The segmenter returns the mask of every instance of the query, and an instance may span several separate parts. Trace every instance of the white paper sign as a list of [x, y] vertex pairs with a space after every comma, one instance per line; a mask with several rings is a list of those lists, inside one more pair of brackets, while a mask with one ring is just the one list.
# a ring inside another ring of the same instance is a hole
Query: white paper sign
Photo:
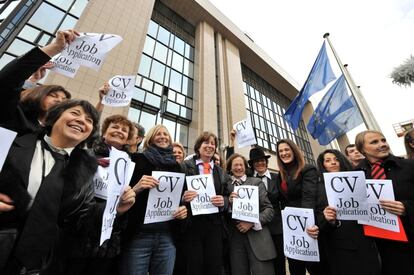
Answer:
[[16, 132], [9, 130], [5, 128], [0, 127], [0, 171], [1, 171], [11, 146], [17, 134]]
[[211, 202], [211, 197], [216, 195], [215, 190], [212, 174], [208, 174], [204, 175], [187, 176], [186, 181], [188, 190], [195, 191], [198, 193], [198, 196], [191, 201], [190, 206], [191, 204], [192, 213], [193, 215], [210, 214], [219, 212], [218, 207], [214, 206]]
[[236, 135], [238, 146], [238, 148], [242, 148], [250, 145], [257, 144], [253, 129], [251, 122], [252, 121], [248, 118], [236, 123], [233, 127], [236, 131]]
[[367, 179], [366, 182], [367, 194], [367, 198], [369, 214], [369, 221], [357, 221], [361, 224], [365, 224], [392, 231], [399, 232], [399, 228], [398, 219], [397, 215], [390, 213], [382, 208], [379, 203], [379, 199], [391, 200], [395, 200], [393, 186], [391, 180], [379, 180]]
[[317, 240], [310, 237], [306, 232], [306, 228], [313, 226], [315, 223], [313, 209], [302, 208], [286, 207], [282, 212], [283, 230], [284, 252], [285, 256], [289, 258], [305, 261], [318, 262], [320, 260], [318, 244]]
[[130, 182], [127, 179], [129, 173], [129, 169], [128, 167], [131, 161], [127, 153], [116, 149], [112, 148], [110, 152], [110, 157], [109, 172], [107, 192], [107, 200], [104, 212], [102, 223], [100, 242], [100, 245], [102, 245], [104, 241], [110, 238], [112, 232], [114, 220], [115, 220], [117, 212], [116, 210], [119, 203], [121, 197], [125, 189], [125, 186]]
[[241, 186], [235, 186], [233, 192], [237, 193], [238, 197], [233, 199], [232, 208], [232, 219], [240, 220], [255, 223], [259, 223], [259, 195], [258, 186], [243, 185]]
[[367, 196], [365, 181], [365, 175], [363, 171], [355, 171], [351, 172], [339, 172], [323, 173], [328, 201], [329, 205], [336, 208], [337, 220], [363, 220], [367, 221], [369, 217], [368, 213]]
[[51, 59], [51, 61], [54, 66], [50, 70], [55, 72], [66, 76], [72, 78], [74, 78], [80, 66], [80, 65], [67, 57], [63, 56], [60, 54], [55, 56]]
[[[108, 189], [107, 191], [108, 186], [109, 170], [109, 166], [107, 167], [98, 166], [97, 172], [95, 173], [93, 181], [94, 185], [94, 191], [95, 197], [96, 197], [107, 200]], [[126, 184], [130, 182], [131, 177], [134, 170], [135, 164], [134, 162], [130, 162], [128, 166], [128, 172], [125, 180]]]
[[81, 33], [73, 42], [67, 45], [64, 50], [61, 54], [61, 56], [66, 58], [68, 61], [91, 68], [98, 70], [102, 65], [107, 53], [119, 43], [122, 41], [122, 37], [112, 34], [85, 33]]
[[145, 215], [144, 224], [162, 222], [174, 219], [173, 216], [174, 212], [178, 209], [184, 184], [185, 174], [181, 173], [163, 172], [157, 171], [153, 171], [152, 176], [158, 180], [160, 184], [156, 187], [151, 189], [149, 193]]
[[116, 75], [109, 80], [110, 89], [106, 95], [102, 98], [102, 104], [115, 107], [122, 106], [127, 106], [131, 101], [134, 89], [135, 80], [135, 76], [122, 76]]

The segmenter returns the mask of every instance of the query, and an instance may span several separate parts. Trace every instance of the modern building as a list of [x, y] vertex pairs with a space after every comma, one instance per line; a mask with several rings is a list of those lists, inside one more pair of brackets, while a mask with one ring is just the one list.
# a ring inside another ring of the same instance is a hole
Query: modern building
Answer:
[[[114, 75], [137, 75], [134, 96], [130, 106], [121, 108], [105, 108], [103, 116], [120, 113], [141, 124], [147, 129], [156, 124], [162, 123], [167, 127], [175, 140], [181, 142], [191, 154], [195, 138], [206, 129], [218, 134], [221, 151], [229, 142], [229, 133], [235, 123], [249, 117], [255, 130], [258, 144], [274, 156], [278, 139], [290, 138], [300, 146], [307, 162], [314, 163], [315, 156], [323, 149], [308, 134], [302, 121], [297, 131], [293, 131], [281, 116], [298, 91], [299, 85], [246, 35], [207, 0], [90, 0], [22, 0], [18, 1], [5, 1], [0, 6], [0, 67], [35, 46], [48, 44], [58, 29], [75, 28], [82, 32], [119, 34], [124, 40], [110, 53], [99, 71], [81, 67], [74, 79], [50, 72], [44, 82], [65, 86], [76, 97], [86, 99], [94, 103], [98, 100], [97, 89]], [[309, 103], [304, 114], [306, 121], [312, 112], [312, 108]], [[249, 148], [237, 150], [248, 157]], [[270, 163], [271, 169], [277, 169], [275, 158]]]

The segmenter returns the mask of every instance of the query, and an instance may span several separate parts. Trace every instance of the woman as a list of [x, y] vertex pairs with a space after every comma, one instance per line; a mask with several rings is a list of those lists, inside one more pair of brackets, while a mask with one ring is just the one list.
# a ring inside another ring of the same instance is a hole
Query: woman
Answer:
[[[111, 238], [107, 240], [101, 245], [99, 245], [100, 237], [100, 232], [91, 236], [78, 236], [74, 235], [64, 236], [69, 239], [65, 241], [69, 244], [64, 245], [63, 250], [69, 245], [73, 247], [72, 252], [65, 266], [60, 268], [64, 270], [63, 274], [102, 274], [116, 274], [117, 267], [115, 257], [120, 254], [121, 246], [121, 232], [125, 228], [127, 220], [127, 215], [117, 216], [114, 223]], [[102, 124], [101, 128], [102, 134], [100, 138], [93, 143], [92, 150], [96, 157], [98, 165], [105, 168], [109, 166], [109, 156], [111, 147], [121, 150], [126, 150], [125, 146], [128, 140], [132, 135], [134, 126], [125, 116], [119, 115], [113, 115], [106, 118]], [[100, 207], [104, 208], [107, 201], [100, 196], [95, 194], [95, 201]], [[95, 175], [94, 181], [101, 175]]]
[[[357, 275], [375, 275], [380, 274], [380, 266], [378, 258], [378, 252], [372, 239], [364, 237], [362, 226], [355, 221], [340, 221], [336, 219], [336, 208], [328, 205], [324, 186], [321, 185], [319, 192], [320, 208], [324, 213], [318, 218], [322, 218], [320, 222], [321, 231], [324, 233], [324, 243], [326, 250], [327, 260], [331, 274], [340, 275], [346, 275], [350, 274]], [[329, 149], [321, 153], [318, 157], [317, 161], [319, 172], [324, 173], [350, 171], [352, 170], [352, 165], [342, 153], [337, 150]]]
[[[173, 240], [173, 234], [176, 224], [172, 221], [147, 224], [143, 224], [150, 189], [157, 187], [158, 183], [157, 179], [151, 176], [153, 171], [181, 172], [181, 167], [174, 158], [172, 146], [172, 139], [166, 127], [162, 125], [156, 125], [148, 131], [143, 147], [143, 153], [133, 154], [132, 159], [135, 163], [135, 169], [130, 184], [137, 195], [137, 203], [130, 209], [125, 242], [121, 256], [121, 262], [119, 268], [121, 274], [130, 275], [130, 274], [139, 275], [151, 275], [172, 274], [174, 266], [175, 256], [175, 248]], [[185, 219], [187, 215], [187, 210], [185, 206], [180, 206], [173, 216], [177, 219]]]
[[[212, 174], [216, 196], [211, 196], [211, 203], [215, 206], [219, 208], [219, 213], [204, 215], [190, 216], [186, 230], [186, 237], [185, 244], [187, 256], [187, 274], [196, 275], [208, 274], [209, 275], [221, 275], [223, 263], [223, 232], [224, 226], [222, 213], [227, 210], [228, 204], [228, 195], [227, 186], [224, 181], [222, 171], [220, 167], [214, 164], [213, 156], [216, 151], [218, 139], [212, 132], [204, 132], [196, 139], [194, 147], [195, 156], [191, 159], [184, 162], [187, 175], [195, 175]], [[197, 192], [186, 190], [183, 197], [184, 202], [189, 203], [198, 196]]]
[[175, 158], [178, 163], [182, 163], [183, 162], [185, 157], [186, 157], [185, 152], [185, 150], [182, 144], [178, 142], [174, 142], [172, 143], [173, 149], [173, 153]]
[[227, 162], [226, 169], [231, 176], [227, 182], [229, 192], [231, 192], [229, 200], [232, 207], [234, 198], [237, 198], [237, 193], [233, 192], [235, 186], [258, 186], [259, 190], [259, 224], [243, 221], [239, 221], [231, 219], [231, 213], [229, 218], [230, 222], [230, 253], [231, 269], [233, 274], [244, 275], [270, 275], [275, 274], [273, 259], [276, 257], [276, 253], [271, 236], [270, 231], [267, 225], [272, 219], [274, 212], [271, 204], [267, 196], [267, 192], [263, 183], [260, 179], [246, 176], [247, 160], [241, 155], [237, 154], [233, 154]]
[[366, 178], [380, 179], [388, 179], [392, 181], [394, 192], [395, 200], [380, 200], [381, 207], [389, 212], [398, 216], [401, 222], [409, 242], [403, 242], [386, 239], [374, 238], [381, 257], [381, 274], [385, 275], [392, 274], [406, 274], [414, 270], [414, 187], [414, 160], [410, 159], [404, 159], [396, 157], [391, 154], [389, 146], [386, 139], [382, 133], [377, 131], [368, 130], [360, 133], [356, 137], [355, 143], [359, 151], [367, 158], [361, 162], [358, 168], [365, 172]]
[[[95, 159], [82, 148], [98, 127], [98, 115], [95, 109], [89, 102], [81, 100], [68, 100], [51, 108], [45, 119], [45, 126], [46, 136], [41, 131], [24, 135], [16, 139], [11, 148], [4, 167], [0, 175], [0, 191], [2, 203], [11, 206], [11, 210], [0, 206], [0, 221], [1, 229], [15, 229], [18, 235], [17, 240], [9, 247], [8, 256], [2, 274], [19, 274], [24, 269], [27, 273], [44, 270], [50, 262], [54, 251], [58, 230], [63, 229], [86, 234], [96, 230], [100, 232], [100, 227], [93, 222], [103, 215], [103, 209], [98, 209], [93, 199], [93, 188], [92, 179], [97, 167]], [[119, 214], [125, 213], [134, 202], [134, 194], [132, 190], [124, 193], [117, 210]], [[4, 260], [8, 255], [1, 254]]]
[[16, 131], [20, 135], [32, 132], [44, 126], [46, 112], [53, 106], [71, 97], [70, 93], [61, 86], [53, 85], [45, 85], [26, 90], [21, 93], [22, 87], [26, 79], [54, 56], [62, 51], [67, 43], [71, 43], [79, 34], [73, 30], [58, 31], [54, 40], [49, 44], [41, 48], [35, 47], [24, 55], [12, 61], [3, 68], [0, 72], [0, 83], [2, 83], [2, 99], [0, 102], [0, 126]]
[[411, 129], [405, 133], [404, 138], [404, 143], [406, 151], [407, 158], [410, 159], [414, 159], [414, 129]]
[[[311, 165], [305, 164], [304, 158], [297, 145], [290, 140], [286, 139], [282, 139], [277, 142], [277, 163], [280, 170], [279, 179], [277, 186], [279, 193], [279, 198], [282, 210], [285, 206], [316, 209], [317, 195], [319, 180], [319, 176], [315, 167]], [[301, 261], [288, 258], [290, 274], [293, 275], [304, 275], [307, 269], [310, 274], [322, 274], [322, 268], [320, 264]], [[314, 225], [306, 229], [307, 233], [314, 239], [318, 238], [319, 230], [318, 226]]]

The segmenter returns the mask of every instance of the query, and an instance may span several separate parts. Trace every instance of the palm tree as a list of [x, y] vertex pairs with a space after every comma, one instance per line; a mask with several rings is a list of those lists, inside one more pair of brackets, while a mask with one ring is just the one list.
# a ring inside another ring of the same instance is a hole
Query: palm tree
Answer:
[[393, 70], [390, 76], [393, 80], [392, 81], [393, 83], [398, 85], [408, 87], [406, 86], [411, 86], [412, 83], [414, 83], [414, 57], [410, 56], [404, 63], [397, 67]]

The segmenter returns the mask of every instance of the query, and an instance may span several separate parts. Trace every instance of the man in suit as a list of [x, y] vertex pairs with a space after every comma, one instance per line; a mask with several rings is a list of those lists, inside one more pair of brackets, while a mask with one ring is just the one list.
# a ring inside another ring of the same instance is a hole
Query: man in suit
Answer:
[[261, 148], [257, 147], [251, 149], [249, 155], [249, 160], [248, 162], [253, 172], [253, 176], [261, 179], [265, 186], [267, 191], [268, 197], [274, 209], [274, 215], [272, 221], [268, 224], [276, 250], [277, 254], [275, 261], [275, 268], [276, 274], [280, 274], [282, 275], [286, 274], [286, 266], [284, 253], [283, 246], [283, 237], [281, 213], [278, 196], [279, 197], [277, 185], [277, 180], [278, 178], [276, 173], [271, 173], [268, 169], [268, 161], [271, 155], [265, 155], [264, 151]]

